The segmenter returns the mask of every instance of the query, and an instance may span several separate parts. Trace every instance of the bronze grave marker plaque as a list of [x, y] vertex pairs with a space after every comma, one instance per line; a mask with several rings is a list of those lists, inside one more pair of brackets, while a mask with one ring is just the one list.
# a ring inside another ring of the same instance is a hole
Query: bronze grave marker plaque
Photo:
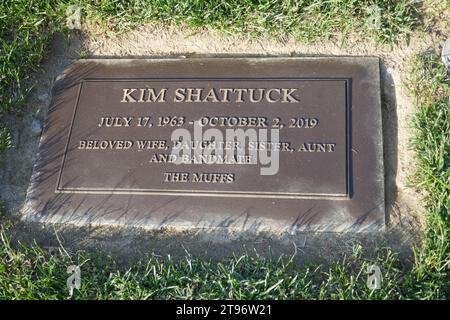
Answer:
[[24, 210], [25, 217], [40, 221], [81, 224], [130, 225], [157, 228], [166, 226], [209, 228], [221, 227], [246, 230], [361, 231], [384, 229], [384, 192], [379, 71], [379, 60], [374, 58], [196, 58], [191, 59], [119, 60], [80, 60], [73, 64], [56, 84]]

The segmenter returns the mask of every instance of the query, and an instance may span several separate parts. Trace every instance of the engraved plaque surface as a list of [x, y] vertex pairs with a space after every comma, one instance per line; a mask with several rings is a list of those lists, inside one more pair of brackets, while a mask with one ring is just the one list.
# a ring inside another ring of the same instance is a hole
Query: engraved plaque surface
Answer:
[[156, 228], [165, 226], [184, 227], [223, 227], [235, 229], [268, 230], [343, 231], [380, 230], [384, 228], [384, 190], [379, 79], [379, 62], [377, 58], [196, 58], [191, 59], [137, 60], [80, 60], [73, 64], [56, 84], [24, 212], [27, 218], [40, 221], [116, 225], [132, 225]]

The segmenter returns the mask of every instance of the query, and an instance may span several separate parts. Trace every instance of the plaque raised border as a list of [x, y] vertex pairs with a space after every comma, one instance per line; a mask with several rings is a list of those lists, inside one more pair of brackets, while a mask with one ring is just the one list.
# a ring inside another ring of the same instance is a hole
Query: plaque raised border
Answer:
[[[163, 195], [186, 196], [206, 196], [239, 197], [257, 198], [262, 197], [293, 199], [297, 199], [338, 198], [348, 199], [350, 196], [351, 184], [349, 156], [350, 133], [349, 130], [350, 106], [349, 96], [351, 89], [351, 79], [349, 78], [284, 78], [274, 78], [266, 77], [264, 78], [158, 78], [142, 78], [138, 79], [134, 78], [124, 79], [84, 79], [80, 81], [74, 109], [71, 122], [60, 171], [58, 177], [56, 188], [56, 192], [67, 193], [113, 194], [144, 194]], [[65, 188], [61, 187], [61, 177], [63, 172], [68, 151], [68, 147], [72, 132], [76, 112], [79, 106], [79, 100], [82, 90], [83, 84], [87, 82], [128, 82], [145, 81], [146, 83], [157, 82], [175, 82], [179, 83], [184, 82], [211, 81], [275, 81], [345, 81], [346, 98], [345, 107], [346, 117], [345, 129], [346, 141], [346, 179], [345, 194], [307, 193], [260, 192], [244, 191], [229, 191], [223, 190], [219, 191], [207, 190], [182, 189], [178, 190], [152, 189], [92, 188], [79, 187]]]

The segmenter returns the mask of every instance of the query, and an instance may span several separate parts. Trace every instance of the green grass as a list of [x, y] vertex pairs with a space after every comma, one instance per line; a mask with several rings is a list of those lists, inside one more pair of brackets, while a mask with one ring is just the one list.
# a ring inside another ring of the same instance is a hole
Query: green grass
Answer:
[[65, 19], [56, 2], [50, 0], [30, 1], [2, 1], [0, 9], [0, 114], [21, 106], [25, 99], [33, 84], [30, 80], [30, 76], [33, 72], [38, 71], [38, 66], [45, 54], [48, 42], [55, 31], [60, 30], [61, 21]]
[[[6, 127], [2, 127], [4, 128], [0, 128], [0, 154], [11, 147], [12, 143], [11, 142], [11, 134], [10, 130]], [[0, 163], [1, 165], [1, 160]]]
[[[404, 265], [390, 248], [381, 248], [373, 260], [363, 259], [362, 247], [355, 247], [353, 254], [327, 268], [320, 266], [311, 266], [298, 269], [289, 257], [277, 260], [259, 257], [250, 253], [218, 263], [190, 257], [178, 262], [150, 257], [126, 270], [119, 268], [112, 258], [79, 253], [69, 257], [64, 254], [51, 255], [38, 246], [11, 246], [13, 228], [3, 222], [0, 234], [0, 299], [63, 299], [68, 297], [67, 283], [67, 266], [75, 264], [81, 266], [82, 288], [73, 295], [75, 299], [199, 298], [291, 299], [298, 298], [347, 299], [450, 299], [450, 188], [450, 135], [449, 82], [444, 69], [435, 55], [416, 55], [411, 63], [409, 88], [417, 101], [417, 114], [414, 121], [416, 136], [414, 143], [420, 166], [413, 183], [426, 193], [427, 224], [423, 238], [423, 246], [416, 248], [415, 264], [411, 267]], [[256, 0], [205, 1], [197, 0], [128, 0], [68, 1], [58, 0], [5, 0], [0, 7], [0, 154], [11, 146], [11, 136], [3, 116], [21, 109], [34, 83], [32, 75], [39, 71], [40, 65], [47, 52], [49, 40], [56, 32], [65, 31], [64, 12], [69, 4], [81, 3], [86, 19], [100, 23], [114, 30], [124, 30], [149, 22], [188, 26], [192, 28], [213, 28], [228, 32], [250, 33], [254, 36], [294, 37], [301, 41], [308, 41], [353, 33], [380, 43], [390, 44], [409, 35], [421, 23], [420, 11], [414, 1], [402, 0], [315, 0], [294, 1]], [[383, 278], [381, 290], [369, 290], [366, 284], [368, 265], [380, 265]], [[371, 28], [366, 24], [370, 13], [367, 8], [376, 3], [383, 13], [380, 28]]]
[[[3, 231], [0, 255], [0, 299], [66, 299], [69, 294], [66, 283], [68, 275], [66, 271], [69, 265], [78, 264], [81, 270], [81, 289], [74, 291], [73, 299], [315, 299], [365, 299], [402, 298], [403, 294], [399, 285], [403, 275], [395, 264], [399, 263], [389, 250], [385, 249], [380, 250], [375, 261], [366, 261], [361, 258], [362, 250], [358, 249], [344, 261], [334, 264], [328, 269], [316, 266], [296, 268], [290, 257], [275, 260], [247, 254], [229, 259], [224, 262], [212, 262], [188, 256], [182, 261], [175, 262], [171, 260], [152, 257], [144, 260], [129, 269], [121, 270], [115, 265], [114, 260], [80, 253], [67, 258], [64, 254], [52, 256], [37, 246], [13, 249]], [[367, 276], [366, 271], [368, 266], [373, 263], [382, 266], [383, 281], [381, 290], [371, 290], [366, 286]]]
[[409, 85], [419, 107], [414, 122], [417, 134], [414, 140], [414, 145], [419, 163], [419, 168], [413, 182], [417, 188], [426, 192], [427, 222], [423, 248], [417, 252], [417, 262], [413, 272], [419, 285], [416, 289], [418, 296], [427, 291], [430, 295], [439, 295], [442, 290], [448, 298], [450, 294], [450, 145], [450, 94], [449, 79], [441, 61], [438, 56], [422, 54], [415, 57], [412, 62], [413, 68]]
[[[255, 35], [271, 35], [280, 37], [293, 36], [299, 40], [310, 41], [319, 38], [330, 38], [338, 33], [346, 35], [351, 32], [357, 32], [364, 36], [369, 36], [381, 42], [392, 42], [408, 34], [418, 22], [419, 14], [417, 4], [408, 0], [305, 0], [301, 1], [287, 0], [229, 0], [225, 1], [207, 0], [131, 0], [127, 1], [98, 1], [93, 9], [92, 1], [82, 1], [90, 18], [95, 18], [119, 30], [135, 27], [150, 21], [154, 21], [172, 24], [182, 24], [191, 27], [210, 27], [229, 32], [243, 32]], [[374, 11], [371, 6], [376, 6], [382, 12], [378, 27], [372, 26], [369, 21], [373, 21]]]

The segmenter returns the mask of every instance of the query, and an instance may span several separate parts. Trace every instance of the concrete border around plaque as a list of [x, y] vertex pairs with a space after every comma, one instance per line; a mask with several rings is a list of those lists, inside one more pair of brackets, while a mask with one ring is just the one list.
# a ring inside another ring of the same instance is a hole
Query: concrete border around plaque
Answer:
[[[165, 227], [186, 228], [227, 228], [231, 230], [270, 231], [327, 231], [340, 232], [383, 231], [385, 226], [384, 180], [379, 59], [375, 57], [275, 57], [267, 58], [110, 59], [77, 60], [64, 72], [55, 85], [26, 201], [22, 211], [23, 218], [32, 221], [81, 225], [135, 226], [156, 229]], [[244, 163], [250, 158], [221, 158], [222, 162], [207, 165], [189, 157], [189, 162], [175, 164], [169, 155], [174, 147], [171, 136], [175, 129], [185, 129], [191, 133], [196, 120], [203, 121], [203, 135], [209, 128], [225, 134], [228, 129], [250, 129], [257, 133], [264, 130], [279, 129], [279, 143], [273, 143], [265, 136], [257, 147], [268, 146], [279, 152], [278, 171], [274, 174], [261, 174], [262, 163]]]

